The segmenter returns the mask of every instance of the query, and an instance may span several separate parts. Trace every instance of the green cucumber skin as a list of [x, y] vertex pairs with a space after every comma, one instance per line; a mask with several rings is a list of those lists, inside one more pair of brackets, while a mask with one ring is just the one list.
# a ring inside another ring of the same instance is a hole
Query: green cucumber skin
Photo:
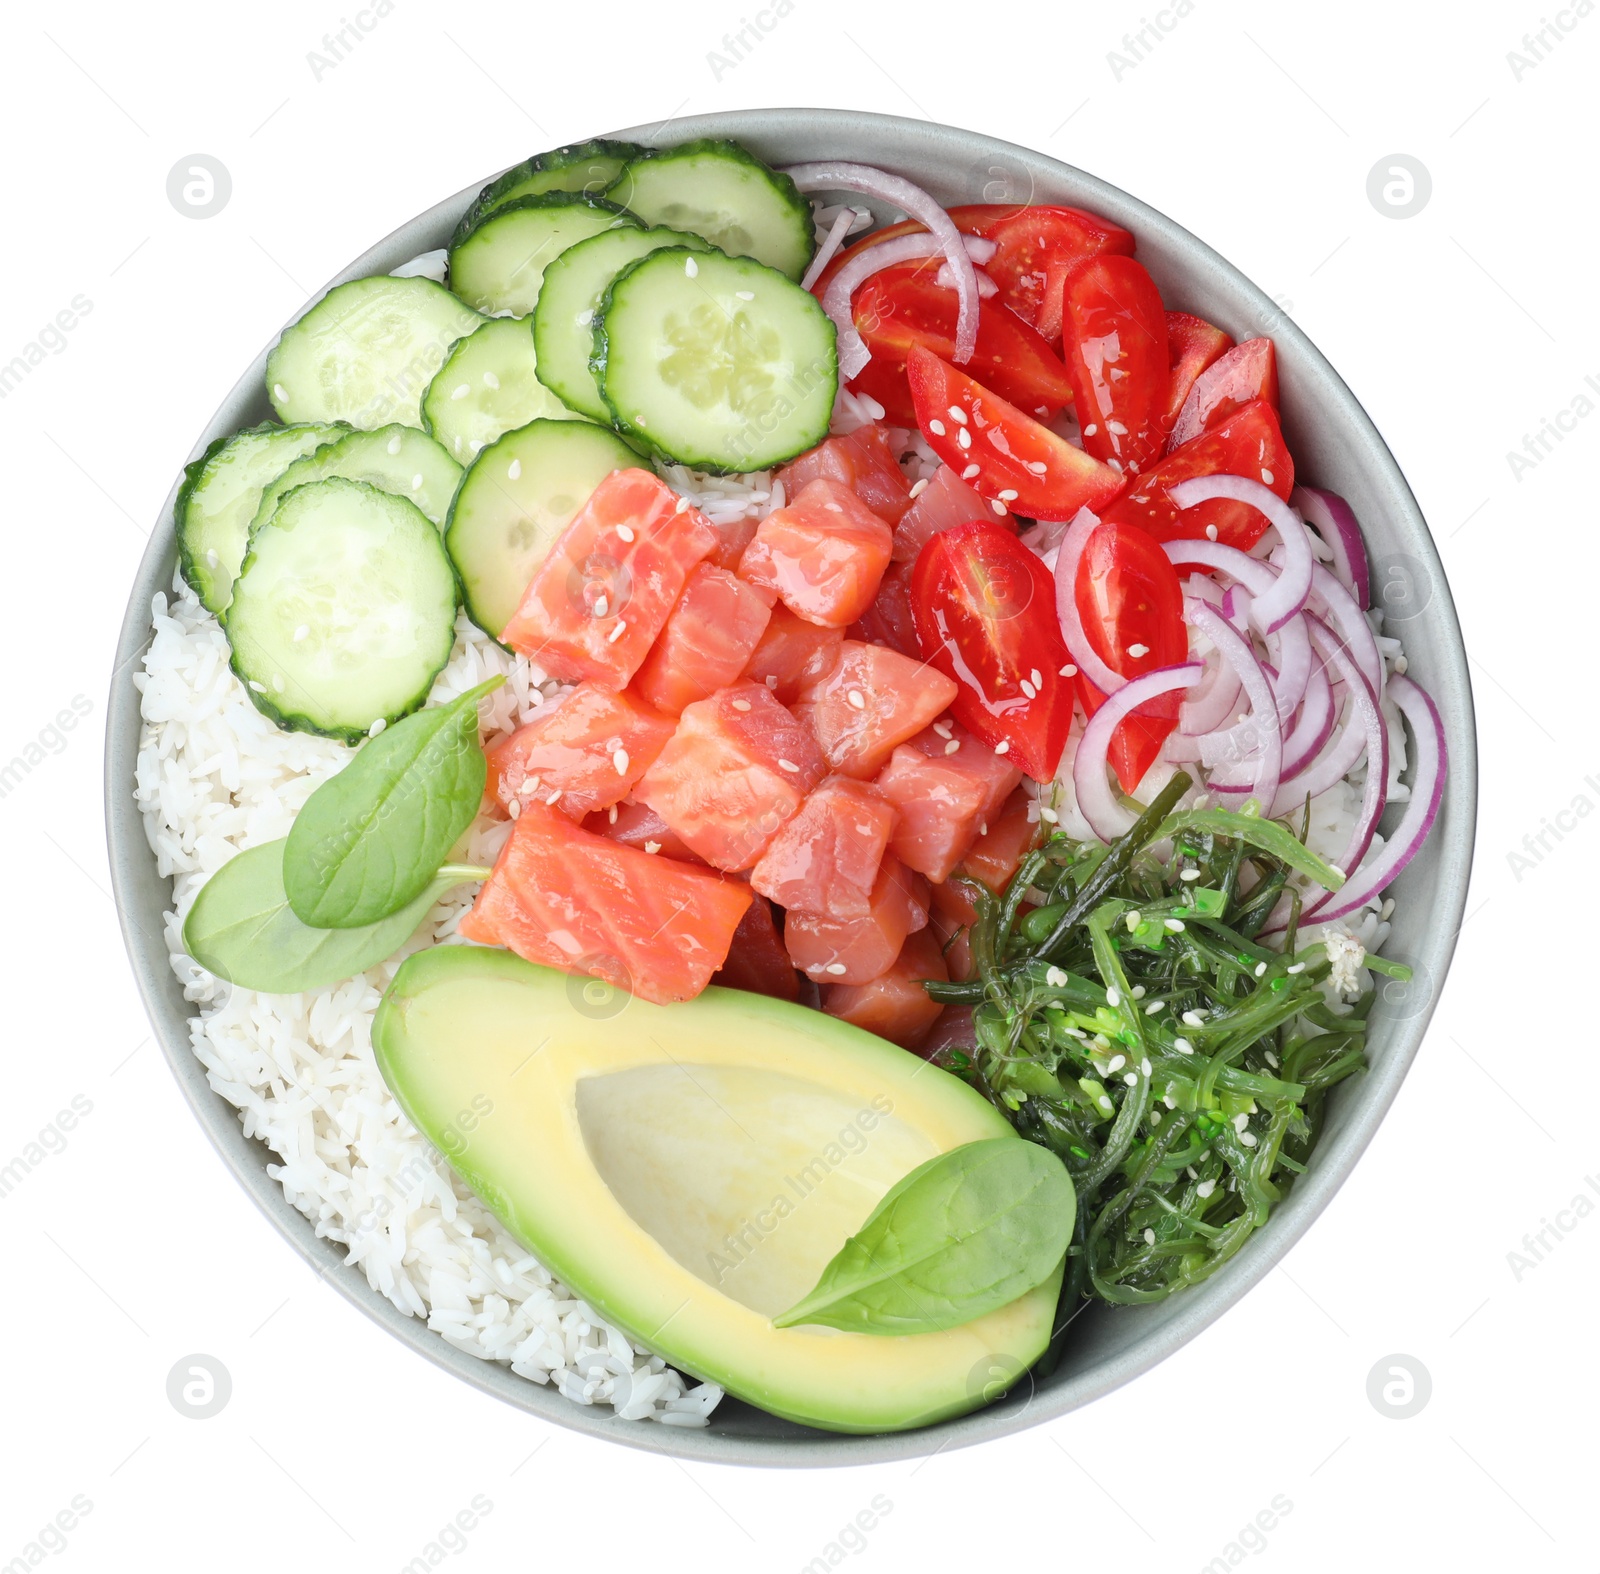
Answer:
[[[259, 692], [251, 686], [251, 677], [241, 668], [231, 640], [229, 644], [229, 666], [257, 710], [281, 730], [330, 738], [354, 748], [372, 735], [370, 728], [325, 726], [300, 713], [282, 709], [273, 704], [266, 691]], [[424, 706], [439, 675], [448, 664], [454, 651], [455, 635], [452, 621], [451, 635], [441, 658], [413, 699], [383, 718], [387, 726]], [[457, 607], [461, 605], [462, 586], [453, 561], [444, 549], [442, 534], [428, 521], [430, 529], [438, 541], [455, 588]], [[243, 579], [255, 556], [253, 543], [242, 563], [235, 584]], [[368, 483], [339, 479], [341, 484], [377, 493], [383, 490]], [[278, 501], [280, 506], [304, 488], [293, 488]], [[328, 484], [324, 482], [308, 482], [308, 486]]]
[[[708, 254], [684, 248], [665, 248], [646, 255], [623, 268], [612, 281], [596, 314], [593, 331], [594, 349], [590, 364], [602, 395], [611, 411], [613, 427], [624, 439], [668, 463], [681, 464], [712, 474], [739, 474], [752, 473], [703, 454], [696, 455], [674, 454], [658, 446], [648, 431], [637, 428], [618, 410], [606, 388], [606, 368], [613, 351], [606, 325], [611, 305], [631, 275], [667, 256], [704, 258], [727, 256], [714, 248]], [[786, 451], [764, 454], [755, 469], [771, 469], [813, 449], [828, 436], [832, 408], [839, 384], [835, 329], [819, 304], [814, 302], [817, 315], [827, 327], [829, 348], [824, 376], [835, 390], [819, 429], [798, 437]], [[752, 259], [740, 258], [726, 260], [785, 276]]]
[[[633, 143], [595, 139], [581, 143], [566, 145], [531, 157], [513, 166], [485, 185], [467, 209], [450, 237], [447, 248], [452, 251], [486, 218], [502, 206], [502, 194], [538, 174], [556, 171], [591, 158], [616, 157], [625, 167], [645, 154], [645, 150]], [[605, 191], [616, 185], [614, 180]], [[589, 195], [605, 195], [604, 191]]]
[[226, 607], [219, 610], [211, 607], [203, 587], [208, 567], [196, 559], [190, 548], [189, 534], [185, 527], [186, 514], [191, 502], [202, 483], [211, 461], [239, 437], [293, 430], [297, 427], [325, 426], [331, 431], [338, 429], [339, 435], [329, 438], [330, 443], [356, 430], [344, 422], [283, 424], [274, 420], [269, 420], [213, 440], [200, 456], [185, 466], [184, 477], [174, 502], [173, 513], [182, 576], [203, 606], [221, 621], [225, 618]]
[[[661, 164], [702, 154], [716, 154], [731, 161], [745, 163], [761, 173], [778, 197], [793, 211], [797, 234], [803, 238], [804, 255], [798, 267], [788, 274], [792, 282], [799, 282], [815, 253], [816, 245], [814, 220], [810, 202], [790, 178], [758, 159], [739, 143], [730, 139], [702, 138], [668, 147], [648, 149], [633, 164]], [[630, 164], [607, 194], [627, 208], [630, 194]], [[640, 213], [641, 222], [654, 227], [671, 227], [664, 218], [651, 219]]]

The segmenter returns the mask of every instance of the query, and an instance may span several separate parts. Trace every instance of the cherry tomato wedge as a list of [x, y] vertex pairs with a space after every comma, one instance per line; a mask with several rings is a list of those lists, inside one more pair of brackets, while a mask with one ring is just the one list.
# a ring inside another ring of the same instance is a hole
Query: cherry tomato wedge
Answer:
[[1074, 690], [1059, 670], [1069, 662], [1056, 614], [1053, 578], [1041, 559], [1001, 525], [977, 522], [955, 527], [932, 538], [919, 555], [912, 577], [912, 607], [924, 660], [957, 682], [958, 693], [950, 708], [962, 724], [1036, 780], [1053, 778], [1071, 725]]
[[1165, 448], [1166, 429], [1162, 423], [1170, 382], [1168, 327], [1158, 288], [1143, 265], [1128, 255], [1100, 255], [1084, 261], [1066, 277], [1062, 301], [1063, 357], [1075, 391], [1075, 408], [1085, 451], [1126, 474], [1138, 474], [1149, 467]]
[[1102, 512], [1102, 518], [1140, 525], [1158, 541], [1211, 538], [1248, 552], [1268, 527], [1263, 515], [1248, 505], [1218, 498], [1180, 512], [1169, 498], [1167, 489], [1184, 479], [1228, 473], [1260, 481], [1286, 500], [1294, 485], [1293, 463], [1283, 438], [1275, 409], [1263, 399], [1243, 406], [1223, 424], [1176, 449], [1140, 478]]
[[1231, 337], [1203, 319], [1185, 312], [1167, 311], [1166, 316], [1168, 332], [1170, 375], [1168, 399], [1163, 416], [1164, 428], [1171, 432], [1197, 377], [1234, 346]]
[[[999, 288], [999, 299], [1050, 342], [1061, 338], [1061, 287], [1068, 272], [1087, 257], [1106, 252], [1131, 255], [1136, 247], [1133, 234], [1085, 210], [1047, 205], [969, 204], [947, 210], [958, 231], [994, 241], [997, 251], [983, 269]], [[818, 280], [814, 290], [819, 294], [846, 260], [886, 240], [924, 229], [915, 221], [902, 221], [873, 232], [837, 256]]]
[[[873, 358], [850, 386], [879, 400], [890, 422], [902, 426], [914, 424], [915, 415], [905, 371], [907, 353], [917, 344], [949, 360], [954, 351], [958, 306], [957, 292], [936, 283], [939, 258], [887, 269], [866, 281], [852, 298], [852, 317]], [[977, 346], [970, 365], [998, 394], [1041, 418], [1049, 418], [1073, 399], [1073, 389], [1066, 369], [1046, 341], [1010, 310], [992, 301], [980, 301]]]
[[1220, 425], [1246, 404], [1260, 398], [1277, 409], [1278, 389], [1275, 349], [1272, 339], [1262, 337], [1246, 341], [1227, 351], [1197, 378], [1180, 411], [1169, 440], [1171, 450]]
[[[1180, 577], [1158, 542], [1137, 525], [1104, 520], [1088, 538], [1073, 591], [1086, 636], [1102, 660], [1122, 677], [1129, 678], [1188, 660], [1188, 639]], [[1152, 765], [1178, 720], [1179, 695], [1161, 695], [1124, 719], [1113, 735], [1109, 758], [1125, 791], [1132, 792]], [[1093, 715], [1106, 697], [1079, 673], [1079, 692], [1086, 714]]]
[[[907, 357], [908, 379], [918, 425], [939, 458], [985, 497], [1006, 503], [1010, 509], [1033, 519], [1066, 520], [1085, 505], [1097, 509], [1122, 488], [1122, 477], [930, 351], [917, 346]], [[970, 478], [964, 473], [975, 465], [978, 473]]]

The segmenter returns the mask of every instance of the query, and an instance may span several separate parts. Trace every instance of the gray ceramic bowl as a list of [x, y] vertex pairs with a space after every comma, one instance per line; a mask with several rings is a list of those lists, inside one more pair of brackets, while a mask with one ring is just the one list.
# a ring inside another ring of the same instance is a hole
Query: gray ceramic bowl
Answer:
[[[295, 1250], [368, 1315], [429, 1359], [483, 1390], [545, 1420], [626, 1444], [694, 1459], [758, 1465], [830, 1466], [881, 1461], [981, 1442], [1063, 1414], [1148, 1371], [1220, 1316], [1265, 1276], [1322, 1211], [1365, 1149], [1416, 1053], [1449, 963], [1464, 908], [1474, 833], [1476, 768], [1473, 714], [1465, 654], [1443, 572], [1425, 521], [1392, 455], [1355, 397], [1307, 338], [1263, 293], [1189, 232], [1112, 186], [1051, 158], [971, 132], [899, 118], [844, 111], [793, 109], [733, 112], [613, 133], [641, 143], [673, 143], [704, 136], [736, 137], [773, 165], [836, 157], [878, 165], [916, 180], [946, 203], [1032, 200], [1085, 206], [1129, 228], [1169, 307], [1194, 310], [1240, 339], [1267, 332], [1278, 344], [1284, 426], [1302, 478], [1344, 494], [1363, 524], [1378, 577], [1398, 578], [1410, 595], [1403, 632], [1413, 671], [1435, 696], [1445, 721], [1451, 757], [1447, 792], [1429, 844], [1396, 885], [1397, 905], [1388, 953], [1411, 963], [1418, 981], [1398, 999], [1380, 1000], [1372, 1013], [1371, 1070], [1334, 1090], [1327, 1128], [1307, 1173], [1244, 1252], [1208, 1282], [1154, 1306], [1117, 1310], [1096, 1306], [1077, 1319], [1064, 1359], [1055, 1372], [966, 1417], [909, 1434], [845, 1437], [800, 1427], [733, 1400], [724, 1401], [707, 1431], [620, 1421], [457, 1351], [373, 1290], [284, 1198], [266, 1172], [270, 1152], [243, 1134], [235, 1110], [211, 1090], [190, 1048], [186, 1004], [169, 965], [160, 925], [171, 891], [159, 876], [131, 795], [141, 719], [130, 675], [149, 636], [150, 597], [169, 586], [176, 560], [170, 495], [130, 593], [109, 702], [106, 796], [111, 867], [129, 955], [159, 1041], [185, 1096], [228, 1167]], [[477, 185], [414, 218], [345, 269], [332, 283], [388, 271], [415, 254], [443, 245]], [[218, 437], [272, 416], [263, 391], [264, 351], [222, 403], [191, 453]]]

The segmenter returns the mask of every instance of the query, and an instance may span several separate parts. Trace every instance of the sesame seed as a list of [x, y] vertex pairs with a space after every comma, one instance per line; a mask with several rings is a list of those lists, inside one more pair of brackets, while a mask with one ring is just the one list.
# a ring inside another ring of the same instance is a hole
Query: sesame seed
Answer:
[[1274, 473], [1269, 468], [1262, 468], [1260, 472], [1261, 480], [1264, 485], [1271, 487], [1274, 483]]
[[778, 676], [775, 674], [767, 674], [764, 681], [769, 690], [775, 690], [778, 684]]
[[307, 637], [310, 631], [308, 625], [300, 624], [295, 630], [292, 636], [293, 641], [297, 643]]
[[970, 449], [972, 441], [971, 434], [964, 426], [957, 432], [957, 442], [962, 449]]
[[1089, 437], [1096, 435], [1099, 427], [1094, 423], [1086, 424], [1082, 429], [1082, 436]]
[[548, 806], [553, 806], [557, 804], [562, 794], [561, 789], [558, 788], [551, 791], [546, 798], [545, 801]]
[[1138, 1081], [1138, 1077], [1136, 1073], [1130, 1071], [1124, 1075], [1123, 1079], [1126, 1085], [1131, 1086], [1136, 1086]]
[[679, 499], [674, 511], [676, 514], [680, 514], [688, 509], [690, 505], [690, 499], [685, 496]]
[[959, 750], [961, 745], [959, 740], [952, 739], [947, 742], [943, 752], [946, 756], [954, 754]]
[[1278, 1056], [1272, 1050], [1264, 1051], [1264, 1058], [1269, 1066], [1274, 1070], [1278, 1069], [1280, 1064]]
[[1252, 1148], [1256, 1146], [1258, 1140], [1256, 1136], [1253, 1132], [1245, 1131], [1240, 1134], [1240, 1141], [1243, 1146]]
[[625, 749], [619, 748], [612, 754], [612, 763], [619, 776], [626, 776], [629, 765], [629, 755]]
[[508, 816], [513, 820], [519, 819], [522, 809], [522, 804], [519, 798], [513, 797], [506, 804]]
[[629, 544], [633, 543], [635, 539], [635, 533], [632, 527], [624, 523], [616, 526], [616, 533], [623, 542]]
[[607, 636], [607, 643], [614, 643], [621, 638], [627, 628], [626, 620], [619, 619]]
[[780, 768], [790, 773], [797, 773], [801, 767], [785, 758], [779, 758], [778, 763]]
[[411, 490], [417, 490], [422, 487], [424, 478], [421, 473], [415, 473], [411, 480]]
[[1165, 1002], [1159, 999], [1149, 1001], [1145, 1008], [1145, 1016], [1151, 1016], [1157, 1014], [1164, 1008]]
[[370, 737], [375, 737], [383, 732], [386, 728], [387, 724], [387, 720], [382, 717], [378, 717], [371, 725], [368, 730]]
[[1126, 1057], [1119, 1053], [1108, 1062], [1106, 1069], [1107, 1074], [1113, 1074], [1121, 1070], [1126, 1063]]
[[1127, 435], [1127, 429], [1123, 423], [1115, 420], [1107, 420], [1107, 431], [1115, 435]]
[[1149, 654], [1149, 647], [1142, 643], [1136, 643], [1127, 647], [1127, 653], [1130, 658], [1140, 659]]
[[990, 506], [997, 517], [1003, 517], [1007, 514], [1007, 509], [1005, 504], [996, 500], [990, 500]]
[[1078, 672], [1077, 666], [1071, 663], [1067, 663], [1059, 669], [1059, 676], [1070, 678], [1076, 676]]
[[595, 313], [592, 307], [581, 309], [575, 316], [575, 325], [579, 327], [586, 327], [592, 324]]
[[850, 689], [847, 696], [849, 704], [859, 710], [864, 710], [866, 704], [864, 694], [858, 689]]
[[967, 465], [963, 470], [961, 476], [963, 480], [970, 480], [978, 476], [981, 471], [981, 467], [975, 463]]
[[493, 390], [498, 390], [500, 387], [500, 382], [496, 374], [492, 371], [485, 371], [482, 375], [482, 381], [485, 386]]
[[997, 496], [1002, 500], [1008, 502], [1015, 501], [1018, 496], [1016, 489], [1002, 489]]
[[1052, 965], [1047, 969], [1046, 982], [1052, 987], [1059, 988], [1065, 986], [1069, 980], [1068, 975], [1064, 970]]
[[1164, 922], [1166, 928], [1169, 932], [1176, 933], [1182, 933], [1186, 931], [1186, 926], [1183, 921], [1173, 918], [1167, 918]]
[[1286, 970], [1287, 975], [1297, 975], [1305, 970], [1306, 964], [1302, 963], [1296, 963], [1289, 966]]
[[536, 793], [540, 787], [541, 781], [540, 776], [536, 775], [527, 779], [523, 784], [523, 790], [525, 795]]
[[1180, 879], [1186, 882], [1191, 882], [1196, 881], [1201, 877], [1199, 869], [1186, 869], [1180, 872]]
[[959, 425], [965, 425], [968, 419], [965, 411], [960, 406], [952, 405], [947, 408], [948, 415]]
[[1213, 542], [1217, 541], [1219, 536], [1218, 527], [1214, 524], [1208, 524], [1205, 528], [1205, 533], [1208, 539]]
[[507, 471], [507, 475], [509, 479], [515, 480], [520, 478], [522, 469], [520, 459], [513, 459], [508, 466]]
[[693, 257], [687, 257], [685, 260], [685, 273], [687, 277], [693, 278], [698, 276], [698, 265]]
[[618, 805], [612, 804], [609, 810], [609, 823], [613, 825], [617, 823], [618, 817]]
[[451, 393], [450, 398], [454, 401], [465, 397], [471, 392], [470, 383], [462, 383], [454, 388]]
[[1041, 804], [1039, 808], [1040, 818], [1052, 825], [1059, 823], [1059, 816], [1056, 810], [1050, 806]]
[[831, 975], [836, 976], [843, 976], [848, 970], [845, 964], [834, 962], [827, 965], [824, 970]]
[[1198, 1010], [1190, 1009], [1183, 1012], [1181, 1019], [1184, 1024], [1191, 1027], [1203, 1027], [1205, 1023], [1205, 1018]]
[[1259, 978], [1264, 977], [1268, 969], [1268, 964], [1265, 962], [1260, 962], [1254, 970], [1254, 977]]
[[287, 400], [288, 396], [286, 391], [281, 383], [275, 383], [273, 389], [273, 395], [275, 400], [281, 404]]
[[1026, 463], [1026, 468], [1032, 473], [1038, 475], [1044, 475], [1047, 471], [1047, 466], [1045, 462], [1041, 461], [1030, 461]]
[[952, 724], [948, 721], [941, 720], [933, 724], [932, 729], [939, 737], [948, 740], [952, 735]]
[[1153, 1229], [1147, 1227], [1143, 1233], [1143, 1237], [1147, 1245], [1153, 1246], [1156, 1242], [1156, 1237]]
[[1143, 921], [1142, 913], [1137, 910], [1132, 910], [1125, 916], [1126, 929], [1131, 933], [1135, 932], [1141, 925]]
[[989, 828], [986, 821], [981, 821], [978, 826], [979, 836], [987, 836]]
[[1403, 654], [1395, 657], [1392, 664], [1393, 672], [1399, 675], [1405, 675], [1408, 670], [1408, 660]]
[[1243, 1132], [1246, 1128], [1248, 1124], [1248, 1114], [1241, 1112], [1232, 1117], [1232, 1124], [1236, 1132]]
[[1196, 1188], [1197, 1197], [1204, 1198], [1209, 1197], [1215, 1189], [1217, 1182], [1213, 1179], [1208, 1179], [1199, 1183]]
[[736, 298], [746, 301], [753, 301], [755, 297], [754, 291], [743, 290], [735, 292]]
[[1188, 1039], [1181, 1037], [1177, 1037], [1174, 1041], [1174, 1047], [1180, 1054], [1189, 1055], [1194, 1053], [1194, 1047]]
[[1009, 740], [1004, 740], [994, 745], [994, 754], [1003, 756], [1008, 753], [1010, 748], [1010, 744]]
[[397, 433], [390, 438], [386, 446], [388, 452], [391, 456], [398, 455], [401, 450], [402, 444], [402, 439], [399, 433]]
[[1115, 986], [1111, 986], [1105, 991], [1107, 1004], [1114, 1008], [1120, 1006], [1121, 1002], [1121, 996], [1119, 991]]
[[943, 422], [935, 418], [929, 421], [927, 430], [931, 435], [941, 437], [945, 436], [947, 430]]
[[751, 709], [751, 702], [744, 699], [735, 699], [730, 702], [732, 708], [741, 712], [749, 712]]
[[1176, 1108], [1176, 1102], [1171, 1093], [1163, 1095], [1163, 1104], [1169, 1109]]
[[609, 612], [609, 602], [607, 597], [603, 595], [595, 600], [592, 615], [597, 618], [604, 618]]
[[1152, 1065], [1148, 1057], [1144, 1057], [1141, 1061], [1140, 1069], [1143, 1075], [1147, 1077], [1151, 1075], [1152, 1071]]
[[1036, 689], [1042, 689], [1043, 685], [1043, 678], [1039, 669], [1036, 667], [1031, 670], [1031, 681]]
[[914, 500], [920, 496], [927, 488], [930, 483], [927, 478], [922, 478], [915, 482], [911, 487], [909, 493], [910, 499]]
[[1037, 691], [1034, 685], [1028, 679], [1023, 679], [1020, 683], [1021, 690], [1025, 698], [1031, 700], [1037, 696]]
[[265, 686], [258, 681], [252, 679], [248, 681], [251, 690], [257, 693], [265, 693]]
[[647, 840], [644, 844], [644, 849], [647, 854], [655, 854], [659, 852], [662, 844], [660, 842], [652, 840]]

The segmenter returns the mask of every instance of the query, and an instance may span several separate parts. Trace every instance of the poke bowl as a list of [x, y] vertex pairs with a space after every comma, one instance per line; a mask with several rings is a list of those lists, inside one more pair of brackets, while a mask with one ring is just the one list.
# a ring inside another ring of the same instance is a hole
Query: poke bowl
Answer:
[[1362, 1154], [1419, 1047], [1464, 913], [1477, 788], [1470, 683], [1447, 586], [1418, 504], [1362, 406], [1289, 318], [1202, 242], [1130, 196], [1056, 160], [967, 131], [851, 111], [767, 110], [698, 117], [541, 154], [422, 213], [348, 267], [243, 376], [197, 444], [147, 549], [124, 621], [109, 711], [105, 793], [114, 888], [140, 990], [183, 1094], [242, 1186], [329, 1283], [424, 1356], [540, 1419], [681, 1457], [775, 1466], [867, 1463], [974, 1443], [1063, 1415], [1155, 1366], [1243, 1297], [1303, 1234]]

